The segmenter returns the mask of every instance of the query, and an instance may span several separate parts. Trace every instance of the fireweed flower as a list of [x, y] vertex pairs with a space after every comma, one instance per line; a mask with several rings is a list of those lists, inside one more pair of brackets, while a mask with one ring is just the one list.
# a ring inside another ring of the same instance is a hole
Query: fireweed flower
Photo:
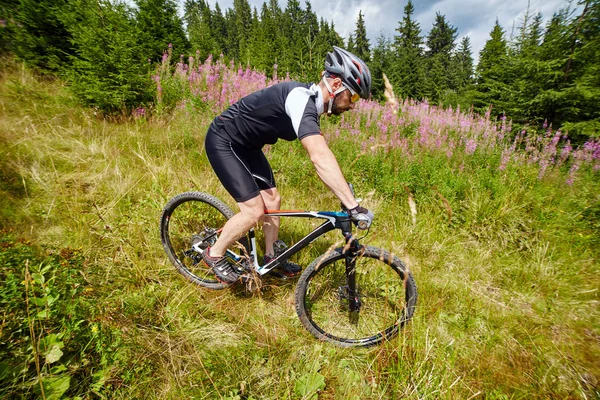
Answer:
[[465, 152], [468, 154], [473, 154], [475, 151], [477, 147], [477, 143], [475, 140], [471, 139], [468, 139], [465, 146]]
[[[565, 133], [551, 130], [551, 125], [546, 121], [542, 133], [521, 131], [512, 138], [512, 122], [503, 115], [496, 120], [491, 117], [492, 108], [483, 116], [474, 113], [472, 108], [464, 111], [459, 108], [442, 108], [428, 103], [405, 99], [398, 102], [397, 111], [370, 100], [361, 101], [352, 112], [342, 114], [340, 122], [327, 138], [334, 140], [348, 140], [352, 137], [364, 138], [365, 149], [383, 147], [386, 152], [396, 150], [408, 156], [426, 152], [442, 155], [451, 162], [455, 156], [470, 156], [477, 151], [486, 154], [496, 154], [500, 157], [498, 170], [505, 170], [511, 164], [528, 162], [539, 169], [538, 178], [544, 177], [549, 170], [565, 164], [569, 165], [569, 182], [573, 182], [578, 171], [586, 166], [595, 171], [600, 170], [600, 141], [590, 141], [575, 151]], [[236, 66], [233, 60], [226, 64], [222, 54], [216, 61], [210, 54], [202, 64], [198, 51], [195, 58], [190, 56], [185, 63], [182, 56], [174, 69], [169, 66], [171, 47], [164, 53], [162, 62], [153, 78], [157, 85], [157, 102], [162, 102], [162, 90], [168, 80], [179, 80], [182, 84], [168, 86], [181, 88], [179, 104], [188, 104], [188, 109], [193, 109], [195, 103], [188, 100], [199, 97], [216, 114], [246, 95], [279, 82], [291, 80], [288, 72], [284, 80], [279, 78], [278, 65], [274, 65], [271, 80], [264, 74], [246, 67]]]

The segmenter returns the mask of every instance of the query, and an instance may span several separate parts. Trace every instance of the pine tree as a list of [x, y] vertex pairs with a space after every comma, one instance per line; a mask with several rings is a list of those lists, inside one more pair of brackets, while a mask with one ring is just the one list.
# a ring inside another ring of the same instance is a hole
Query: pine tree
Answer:
[[460, 91], [472, 84], [474, 60], [473, 61], [470, 39], [467, 35], [462, 39], [457, 50], [454, 55], [453, 60], [453, 68], [455, 79], [453, 86], [454, 89]]
[[397, 29], [398, 35], [394, 36], [393, 48], [395, 53], [396, 58], [392, 66], [392, 73], [391, 82], [396, 90], [396, 94], [403, 97], [408, 97], [420, 100], [423, 94], [424, 73], [421, 44], [423, 43], [423, 39], [420, 34], [420, 25], [412, 17], [414, 11], [414, 7], [411, 0], [407, 4], [404, 9], [404, 16]]
[[218, 51], [218, 44], [212, 35], [211, 22], [211, 13], [208, 4], [203, 0], [187, 0], [184, 7], [185, 13], [185, 20], [187, 27], [187, 31], [191, 48], [202, 60], [206, 59], [209, 55]]
[[42, 72], [55, 73], [68, 65], [70, 55], [74, 54], [75, 50], [72, 45], [72, 36], [64, 22], [65, 16], [71, 9], [70, 0], [21, 0], [18, 6], [15, 21], [17, 27], [15, 31], [15, 46], [14, 50], [17, 57], [27, 65], [35, 68]]
[[135, 0], [138, 8], [136, 19], [144, 56], [154, 61], [160, 60], [170, 44], [177, 54], [186, 54], [190, 49], [189, 42], [184, 32], [182, 22], [177, 13], [176, 3], [172, 0]]
[[503, 112], [506, 107], [505, 101], [507, 87], [506, 86], [507, 77], [505, 76], [507, 59], [507, 43], [504, 37], [504, 32], [497, 19], [496, 22], [484, 47], [480, 53], [479, 62], [476, 69], [476, 87], [477, 93], [473, 104], [481, 111], [486, 110], [489, 105], [493, 105], [497, 111]]
[[354, 37], [352, 33], [349, 33], [347, 42], [346, 49], [351, 52], [355, 52], [355, 41]]
[[312, 10], [311, 2], [307, 0], [302, 23], [303, 42], [302, 53], [303, 66], [302, 71], [302, 80], [307, 81], [315, 80], [319, 77], [319, 73], [322, 68], [322, 60], [319, 51], [319, 44], [317, 41], [317, 37], [319, 33], [319, 26], [317, 16]]
[[569, 38], [570, 44], [569, 56], [564, 71], [563, 79], [566, 85], [561, 122], [564, 122], [564, 129], [568, 130], [571, 136], [576, 136], [582, 141], [592, 137], [600, 137], [600, 110], [598, 106], [600, 102], [600, 0], [587, 0], [580, 15], [571, 21]]
[[448, 24], [444, 16], [438, 12], [434, 23], [426, 42], [428, 49], [426, 53], [426, 70], [425, 95], [435, 102], [442, 100], [442, 96], [452, 85], [452, 75], [450, 70], [452, 53], [454, 49], [457, 29]]
[[236, 28], [235, 30], [237, 36], [235, 40], [238, 44], [238, 61], [242, 62], [244, 65], [248, 63], [250, 56], [249, 51], [249, 44], [252, 32], [252, 10], [248, 1], [249, 0], [234, 0], [234, 19]]
[[72, 65], [67, 75], [71, 88], [84, 105], [96, 107], [105, 113], [120, 112], [125, 108], [131, 108], [151, 100], [148, 74], [151, 64], [141, 58], [142, 52], [139, 40], [140, 34], [136, 27], [133, 10], [122, 3], [114, 4], [108, 0], [73, 0], [72, 11], [65, 17], [77, 52], [72, 57]]
[[287, 4], [282, 16], [282, 31], [285, 36], [285, 44], [283, 51], [280, 65], [284, 67], [283, 71], [287, 71], [293, 74], [300, 74], [302, 69], [303, 62], [302, 58], [304, 53], [304, 41], [305, 35], [303, 30], [302, 23], [304, 17], [304, 13], [298, 0], [288, 0]]
[[215, 5], [215, 9], [212, 13], [211, 20], [211, 35], [214, 40], [216, 45], [216, 49], [219, 53], [215, 52], [214, 56], [218, 56], [222, 53], [227, 53], [228, 49], [228, 43], [227, 28], [225, 18], [222, 13], [220, 6], [219, 6], [218, 1]]
[[436, 15], [435, 21], [431, 30], [427, 38], [427, 42], [426, 42], [428, 49], [426, 53], [428, 57], [438, 54], [442, 54], [448, 58], [454, 49], [457, 35], [457, 29], [449, 24], [446, 20], [444, 15], [440, 15], [439, 11]]
[[14, 50], [15, 44], [16, 31], [18, 26], [17, 23], [16, 16], [18, 12], [20, 1], [18, 0], [4, 0], [0, 5], [0, 19], [1, 23], [0, 28], [0, 55]]
[[356, 26], [355, 35], [355, 40], [354, 51], [357, 56], [366, 62], [370, 61], [370, 47], [363, 16], [361, 11], [359, 11], [359, 15]]
[[372, 76], [372, 88], [371, 93], [374, 99], [382, 100], [384, 91], [385, 90], [383, 78], [383, 72], [386, 76], [390, 74], [390, 66], [392, 61], [391, 40], [382, 34], [380, 34], [376, 41], [376, 45], [373, 49], [373, 55], [372, 60], [369, 64], [370, 71]]
[[540, 74], [543, 70], [540, 54], [541, 24], [543, 18], [539, 13], [531, 20], [529, 7], [524, 15], [522, 23], [518, 30], [518, 34], [509, 48], [509, 55], [505, 68], [505, 74], [510, 77], [510, 83], [504, 96], [507, 100], [506, 110], [511, 119], [518, 123], [537, 122], [538, 117], [532, 106], [532, 100], [542, 91], [544, 83]]

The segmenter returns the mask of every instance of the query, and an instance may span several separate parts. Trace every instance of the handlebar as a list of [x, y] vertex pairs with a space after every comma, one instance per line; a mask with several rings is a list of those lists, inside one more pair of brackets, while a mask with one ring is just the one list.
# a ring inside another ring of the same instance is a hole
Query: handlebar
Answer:
[[[366, 230], [369, 228], [370, 224], [370, 220], [365, 216], [362, 218], [360, 218], [364, 216], [360, 216], [359, 215], [358, 220], [353, 220], [354, 225], [360, 230]], [[354, 197], [355, 195], [354, 186], [349, 182], [348, 181], [348, 185], [353, 196]], [[345, 213], [349, 211], [342, 203], [342, 209]], [[357, 202], [359, 202], [363, 199], [356, 199]]]

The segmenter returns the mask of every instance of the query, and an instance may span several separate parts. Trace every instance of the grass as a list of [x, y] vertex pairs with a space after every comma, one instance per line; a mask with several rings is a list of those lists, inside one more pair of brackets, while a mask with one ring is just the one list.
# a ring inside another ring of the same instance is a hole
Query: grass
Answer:
[[[0, 88], [0, 184], [1, 228], [11, 229], [11, 249], [20, 237], [33, 243], [7, 269], [23, 280], [26, 262], [45, 252], [76, 248], [83, 258], [77, 266], [90, 306], [68, 312], [84, 319], [81, 330], [50, 320], [33, 324], [35, 335], [2, 329], [2, 343], [22, 343], [20, 352], [0, 352], [6, 366], [18, 362], [28, 372], [2, 376], [1, 394], [36, 398], [35, 381], [74, 375], [74, 364], [85, 379], [72, 379], [64, 395], [120, 398], [293, 399], [326, 399], [431, 398], [581, 398], [600, 398], [600, 314], [599, 309], [600, 180], [597, 172], [584, 170], [572, 186], [565, 185], [566, 170], [552, 170], [540, 181], [535, 166], [513, 165], [498, 171], [499, 154], [455, 154], [451, 159], [428, 152], [408, 159], [396, 151], [362, 154], [357, 146], [343, 137], [331, 141], [331, 146], [367, 206], [376, 210], [376, 226], [365, 242], [391, 250], [409, 264], [419, 287], [419, 305], [414, 319], [396, 339], [376, 348], [343, 350], [315, 341], [300, 325], [293, 307], [294, 283], [268, 280], [261, 293], [250, 294], [241, 289], [212, 292], [189, 285], [170, 265], [160, 243], [157, 224], [162, 208], [172, 196], [189, 189], [209, 192], [235, 207], [206, 162], [202, 142], [212, 115], [181, 110], [154, 120], [107, 121], [76, 105], [60, 83], [40, 81], [14, 65], [3, 70]], [[282, 142], [268, 150], [286, 209], [337, 209], [339, 203], [320, 183], [299, 143]], [[73, 348], [60, 361], [68, 369], [60, 371], [46, 358], [28, 355], [28, 337], [45, 337], [53, 331], [70, 335]], [[296, 261], [306, 265], [339, 238], [333, 232], [296, 257]], [[289, 242], [304, 235], [311, 222], [282, 220], [282, 238]], [[16, 305], [26, 293], [16, 285], [9, 293], [2, 304]], [[332, 121], [322, 122], [325, 134], [336, 129]], [[409, 196], [416, 203], [415, 221], [409, 206]], [[4, 313], [3, 325], [18, 314]], [[57, 280], [57, 292], [68, 293]], [[93, 361], [85, 367], [81, 360], [86, 357]], [[32, 359], [41, 360], [39, 373]]]

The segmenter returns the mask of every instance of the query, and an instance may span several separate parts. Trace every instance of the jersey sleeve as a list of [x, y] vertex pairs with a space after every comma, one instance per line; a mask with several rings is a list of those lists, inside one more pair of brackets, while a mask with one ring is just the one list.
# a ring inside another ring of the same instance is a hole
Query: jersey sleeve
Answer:
[[300, 140], [305, 137], [317, 134], [321, 134], [318, 114], [314, 100], [313, 94], [310, 90], [301, 87], [297, 87], [288, 94], [285, 105], [286, 114], [290, 117], [295, 133]]

